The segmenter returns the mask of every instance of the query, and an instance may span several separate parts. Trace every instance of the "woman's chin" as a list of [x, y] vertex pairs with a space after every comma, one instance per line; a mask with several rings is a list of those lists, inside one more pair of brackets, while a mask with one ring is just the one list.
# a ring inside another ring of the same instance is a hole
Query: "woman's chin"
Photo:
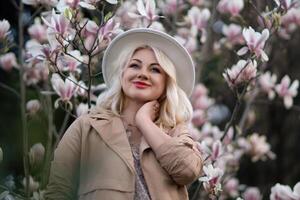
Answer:
[[136, 96], [132, 96], [130, 99], [137, 102], [144, 103], [151, 101], [156, 100], [156, 98], [143, 95], [134, 95]]

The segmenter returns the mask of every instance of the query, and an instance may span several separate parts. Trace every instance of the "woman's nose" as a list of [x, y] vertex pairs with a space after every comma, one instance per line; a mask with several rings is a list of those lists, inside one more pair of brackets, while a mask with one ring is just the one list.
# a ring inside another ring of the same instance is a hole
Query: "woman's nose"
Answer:
[[147, 70], [143, 69], [141, 69], [138, 75], [138, 78], [143, 79], [148, 79], [149, 78]]

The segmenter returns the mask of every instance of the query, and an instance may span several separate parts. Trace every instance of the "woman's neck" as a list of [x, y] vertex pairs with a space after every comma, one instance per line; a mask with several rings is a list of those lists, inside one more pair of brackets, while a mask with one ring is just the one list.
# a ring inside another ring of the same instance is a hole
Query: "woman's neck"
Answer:
[[124, 105], [123, 110], [121, 114], [123, 121], [124, 119], [127, 124], [135, 125], [135, 117], [137, 112], [144, 104], [145, 103], [135, 101], [128, 99], [126, 99]]

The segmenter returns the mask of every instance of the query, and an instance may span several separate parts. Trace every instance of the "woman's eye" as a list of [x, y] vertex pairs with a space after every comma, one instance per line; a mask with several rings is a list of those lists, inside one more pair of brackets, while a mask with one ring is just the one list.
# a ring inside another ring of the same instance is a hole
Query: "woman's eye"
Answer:
[[137, 68], [140, 67], [136, 64], [130, 64], [129, 67], [132, 68]]
[[152, 67], [151, 70], [151, 71], [156, 73], [160, 73], [160, 69], [156, 67]]

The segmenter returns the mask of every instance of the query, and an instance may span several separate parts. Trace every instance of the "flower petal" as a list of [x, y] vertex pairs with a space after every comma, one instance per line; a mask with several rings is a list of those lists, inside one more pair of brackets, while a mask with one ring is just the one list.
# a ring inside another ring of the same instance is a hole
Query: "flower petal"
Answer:
[[268, 61], [269, 59], [266, 53], [262, 50], [261, 49], [261, 53], [260, 51], [261, 55], [262, 61]]
[[237, 53], [237, 55], [241, 56], [247, 53], [249, 49], [247, 48], [249, 47], [244, 46], [246, 47], [242, 47]]
[[96, 8], [96, 7], [92, 5], [85, 2], [80, 2], [79, 5], [84, 8], [91, 10], [95, 10]]
[[287, 109], [291, 108], [291, 107], [293, 104], [293, 98], [290, 96], [285, 96], [284, 99], [284, 104]]
[[119, 2], [116, 0], [107, 0], [105, 1], [111, 4], [117, 4]]

